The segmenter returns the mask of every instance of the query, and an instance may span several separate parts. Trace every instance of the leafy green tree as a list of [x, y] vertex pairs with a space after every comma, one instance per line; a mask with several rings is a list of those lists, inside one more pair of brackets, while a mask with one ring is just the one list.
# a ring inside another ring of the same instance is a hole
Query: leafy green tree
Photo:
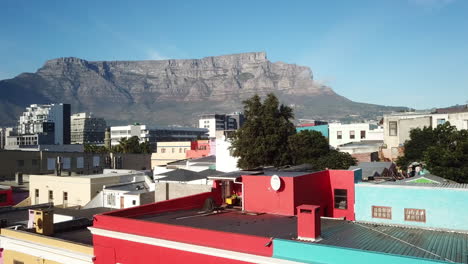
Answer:
[[147, 142], [140, 143], [138, 136], [134, 136], [128, 139], [126, 138], [121, 138], [118, 145], [113, 147], [112, 151], [114, 152], [121, 153], [132, 153], [139, 154], [143, 153], [146, 154], [151, 153], [151, 147], [149, 143]]
[[336, 150], [331, 150], [325, 155], [324, 155], [313, 161], [312, 160], [312, 165], [317, 169], [323, 170], [326, 169], [347, 169], [351, 166], [356, 165], [357, 161], [357, 160], [348, 153], [340, 152]]
[[422, 161], [423, 157], [423, 153], [428, 147], [433, 146], [436, 142], [436, 137], [434, 132], [432, 128], [428, 127], [421, 128], [417, 128], [410, 131], [410, 139], [404, 143], [404, 150], [405, 148], [404, 156], [399, 157], [396, 162], [399, 167], [404, 168], [408, 166], [413, 162], [418, 161]]
[[421, 161], [425, 163], [428, 170], [432, 173], [439, 176], [462, 183], [468, 183], [468, 134], [467, 130], [457, 131], [456, 127], [451, 126], [449, 122], [442, 124], [433, 129], [431, 128], [415, 129], [410, 132], [410, 139], [405, 144], [405, 154], [397, 160], [397, 164], [404, 169], [412, 162]]
[[295, 133], [295, 127], [291, 121], [294, 117], [292, 109], [279, 103], [277, 97], [273, 94], [268, 94], [262, 104], [261, 98], [257, 95], [243, 102], [244, 106], [244, 112], [246, 119], [243, 126], [233, 135], [232, 142], [233, 155], [239, 157], [238, 166], [244, 169], [248, 169], [265, 166], [275, 166], [277, 167], [291, 163], [291, 157], [288, 146], [288, 138]]
[[107, 153], [110, 151], [104, 146], [99, 146], [91, 144], [84, 144], [84, 152], [87, 153]]
[[315, 163], [315, 161], [321, 157], [326, 155], [330, 152], [330, 148], [327, 140], [320, 132], [316, 131], [304, 130], [296, 134], [289, 137], [289, 149], [290, 151], [292, 164]]

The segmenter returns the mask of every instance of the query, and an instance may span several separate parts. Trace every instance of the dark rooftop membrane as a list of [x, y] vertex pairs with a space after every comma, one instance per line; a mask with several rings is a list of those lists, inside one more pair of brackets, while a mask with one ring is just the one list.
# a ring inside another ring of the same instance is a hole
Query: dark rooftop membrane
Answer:
[[[315, 243], [326, 245], [400, 255], [461, 263], [468, 263], [468, 234], [412, 228], [358, 223], [347, 221], [321, 218], [321, 234], [322, 240]], [[226, 211], [211, 214], [201, 213], [202, 209], [198, 210], [185, 210], [155, 214], [151, 214], [135, 217], [138, 219], [155, 222], [204, 229], [265, 237], [288, 239], [294, 240], [297, 236], [297, 218], [293, 216], [284, 216], [268, 214], [244, 214], [240, 211]]]

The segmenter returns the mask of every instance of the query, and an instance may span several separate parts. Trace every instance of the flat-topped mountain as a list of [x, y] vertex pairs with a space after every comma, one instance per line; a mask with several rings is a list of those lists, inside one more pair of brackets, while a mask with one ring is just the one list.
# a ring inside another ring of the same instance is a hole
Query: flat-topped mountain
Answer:
[[0, 125], [13, 124], [23, 107], [32, 103], [53, 103], [57, 102], [70, 103], [73, 111], [90, 111], [107, 119], [112, 124], [136, 122], [151, 124], [172, 124], [189, 125], [194, 124], [198, 114], [214, 112], [229, 112], [241, 110], [241, 102], [256, 93], [263, 95], [273, 91], [282, 102], [293, 106], [297, 117], [342, 119], [351, 115], [366, 118], [373, 117], [398, 108], [356, 103], [336, 94], [331, 88], [314, 82], [310, 68], [281, 62], [270, 62], [264, 52], [253, 52], [195, 59], [179, 60], [117, 61], [88, 61], [77, 58], [60, 58], [47, 61], [36, 73], [23, 73], [12, 79], [0, 81], [0, 91], [3, 95], [0, 99]]

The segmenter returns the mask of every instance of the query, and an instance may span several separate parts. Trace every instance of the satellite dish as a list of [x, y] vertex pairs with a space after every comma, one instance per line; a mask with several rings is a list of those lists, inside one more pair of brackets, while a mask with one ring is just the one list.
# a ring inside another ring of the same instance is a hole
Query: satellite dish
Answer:
[[278, 191], [279, 190], [281, 186], [281, 182], [280, 178], [276, 175], [273, 175], [270, 180], [270, 184], [272, 189], [276, 191]]

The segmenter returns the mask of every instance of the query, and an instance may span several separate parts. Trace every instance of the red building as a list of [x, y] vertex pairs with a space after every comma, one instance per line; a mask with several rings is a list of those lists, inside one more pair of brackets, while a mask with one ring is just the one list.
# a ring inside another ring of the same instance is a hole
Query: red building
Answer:
[[11, 187], [7, 186], [0, 186], [0, 206], [11, 206], [15, 204], [14, 200], [13, 199], [13, 191]]
[[[92, 231], [97, 264], [118, 263], [187, 263], [188, 259], [192, 263], [298, 263], [273, 257], [273, 238], [292, 239], [297, 238], [299, 234], [313, 234], [317, 228], [304, 227], [301, 232], [296, 215], [296, 207], [306, 204], [301, 211], [304, 219], [316, 219], [315, 211], [308, 217], [309, 208], [314, 208], [318, 214], [333, 217], [343, 217], [354, 220], [354, 171], [291, 172], [273, 171], [266, 171], [258, 175], [243, 175], [239, 173], [230, 173], [216, 177], [212, 191], [200, 194], [132, 208], [115, 211], [95, 216]], [[239, 196], [241, 201], [237, 206], [220, 209], [208, 210], [213, 200], [217, 208], [232, 194]]]
[[214, 140], [199, 140], [195, 141], [191, 141], [191, 149], [186, 152], [186, 158], [188, 159], [192, 159], [204, 157], [212, 155], [215, 155], [214, 147], [215, 145]]

